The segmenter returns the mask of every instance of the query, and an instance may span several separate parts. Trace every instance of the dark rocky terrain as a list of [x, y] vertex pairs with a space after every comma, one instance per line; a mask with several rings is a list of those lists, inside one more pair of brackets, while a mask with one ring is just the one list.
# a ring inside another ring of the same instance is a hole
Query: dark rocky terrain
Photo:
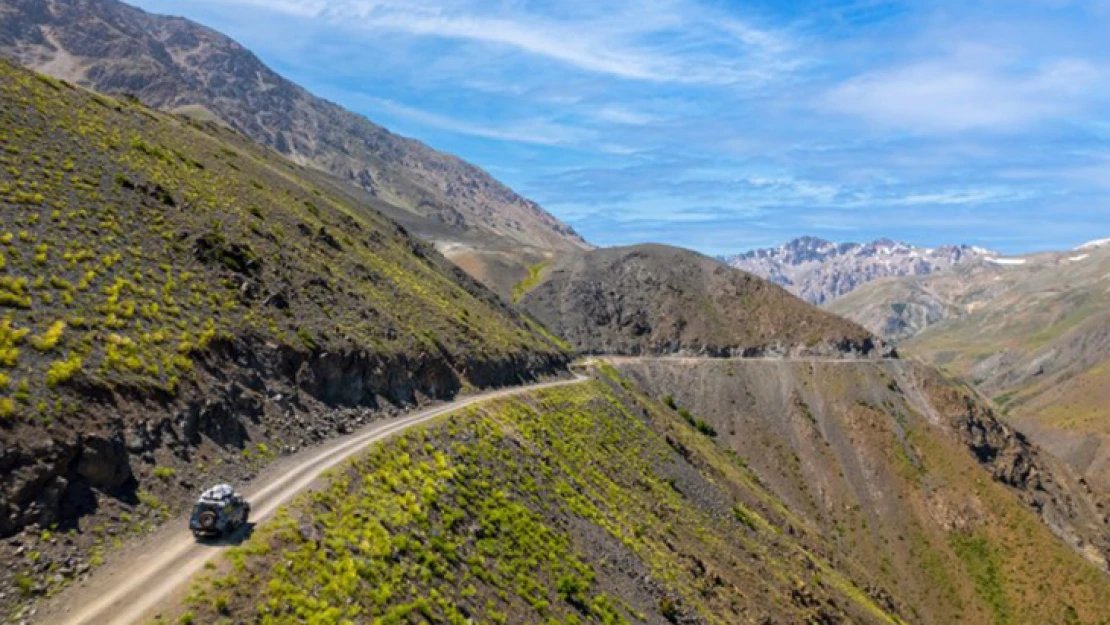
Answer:
[[561, 258], [543, 269], [520, 301], [522, 307], [584, 354], [663, 354], [728, 356], [768, 356], [878, 357], [891, 351], [861, 327], [810, 306], [776, 285], [691, 251], [659, 245], [642, 245], [629, 247], [600, 249]]
[[0, 5], [0, 53], [42, 72], [108, 94], [132, 94], [152, 107], [222, 122], [296, 162], [326, 171], [364, 190], [420, 222], [417, 232], [438, 242], [455, 242], [450, 250], [464, 257], [465, 266], [492, 285], [498, 272], [485, 270], [485, 264], [509, 261], [520, 279], [527, 266], [553, 253], [585, 248], [586, 244], [573, 230], [473, 165], [393, 133], [337, 105], [317, 97], [273, 72], [249, 51], [222, 34], [185, 19], [153, 15], [115, 0], [9, 0]]
[[990, 253], [986, 250], [964, 245], [933, 248], [920, 248], [888, 239], [881, 239], [868, 243], [835, 243], [815, 237], [801, 237], [777, 248], [760, 249], [722, 258], [726, 263], [775, 282], [810, 303], [823, 305], [851, 292], [863, 285], [882, 278], [904, 276], [922, 276], [946, 272], [955, 267], [980, 260]]
[[280, 454], [354, 428], [369, 419], [470, 389], [510, 384], [564, 371], [568, 357], [543, 330], [379, 212], [331, 190], [336, 185], [221, 126], [155, 112], [139, 104], [96, 94], [0, 61], [0, 367], [0, 579], [4, 605], [51, 591], [80, 575], [131, 532], [141, 533], [179, 509], [212, 480], [243, 480]]

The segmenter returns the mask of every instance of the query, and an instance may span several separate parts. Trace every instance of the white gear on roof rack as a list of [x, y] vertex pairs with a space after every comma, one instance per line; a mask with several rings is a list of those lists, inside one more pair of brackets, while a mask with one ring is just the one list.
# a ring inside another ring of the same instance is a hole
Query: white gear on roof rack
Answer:
[[225, 501], [231, 498], [235, 492], [231, 485], [224, 484], [220, 484], [209, 489], [202, 494], [200, 499], [203, 501], [216, 503]]

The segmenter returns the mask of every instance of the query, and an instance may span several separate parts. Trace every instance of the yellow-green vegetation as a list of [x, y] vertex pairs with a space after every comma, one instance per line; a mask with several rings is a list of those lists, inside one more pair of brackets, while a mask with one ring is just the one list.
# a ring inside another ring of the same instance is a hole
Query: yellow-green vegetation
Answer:
[[533, 354], [562, 358], [556, 341], [492, 296], [459, 279], [453, 266], [377, 213], [356, 203], [332, 184], [218, 126], [145, 109], [136, 102], [100, 96], [20, 70], [0, 60], [0, 122], [5, 150], [0, 153], [0, 361], [13, 381], [27, 382], [30, 402], [17, 402], [12, 409], [20, 419], [50, 418], [36, 407], [50, 406], [71, 380], [109, 388], [175, 393], [194, 372], [195, 359], [218, 341], [247, 339], [295, 349], [369, 352], [385, 361], [443, 359], [478, 366], [488, 362], [520, 361]]
[[550, 263], [550, 261], [544, 261], [528, 267], [528, 276], [518, 284], [514, 286], [512, 296], [514, 302], [518, 302], [521, 297], [538, 285], [542, 277], [542, 272]]
[[950, 538], [951, 545], [968, 571], [981, 599], [989, 605], [994, 623], [1004, 625], [1013, 622], [999, 570], [998, 560], [989, 541], [984, 537], [976, 535], [953, 534]]
[[59, 343], [66, 328], [66, 323], [63, 321], [56, 321], [40, 336], [33, 337], [30, 342], [37, 349], [44, 352], [51, 351]]
[[709, 623], [737, 623], [764, 614], [795, 623], [843, 612], [856, 622], [898, 623], [845, 576], [826, 583], [819, 572], [828, 565], [781, 530], [789, 522], [765, 506], [741, 467], [668, 409], [618, 386], [596, 382], [529, 394], [523, 399], [497, 401], [448, 416], [435, 425], [409, 432], [333, 472], [325, 489], [299, 500], [230, 555], [220, 569], [194, 587], [186, 607], [202, 622], [230, 619], [266, 623], [422, 622], [545, 623], [617, 623], [698, 617]]
[[[617, 385], [593, 383], [531, 394], [523, 400], [499, 401], [449, 416], [439, 423], [404, 435], [332, 473], [326, 490], [304, 497], [231, 554], [221, 570], [194, 587], [187, 608], [202, 620], [226, 618], [265, 623], [468, 623], [636, 623], [652, 614], [673, 620], [696, 615], [710, 623], [736, 623], [750, 615], [771, 614], [801, 623], [835, 608], [798, 601], [799, 591], [831, 596], [858, 622], [899, 623], [843, 576], [828, 584], [800, 563], [824, 562], [782, 532], [787, 520], [774, 511], [760, 514], [766, 492], [757, 492], [742, 467], [666, 408]], [[623, 574], [605, 562], [625, 562]], [[682, 455], [692, 455], [700, 473]]]
[[963, 598], [957, 601], [966, 609], [959, 617], [962, 622], [1015, 623], [1110, 623], [1110, 606], [1104, 599], [1110, 595], [1110, 579], [1053, 536], [1044, 525], [1003, 486], [991, 480], [955, 442], [932, 436], [914, 436], [914, 442], [923, 461], [923, 470], [937, 489], [933, 496], [936, 501], [969, 501], [981, 509], [979, 516], [962, 528], [953, 528], [947, 535], [947, 544], [918, 535], [923, 564], [935, 560], [935, 568], [928, 572], [937, 585], [959, 588]]

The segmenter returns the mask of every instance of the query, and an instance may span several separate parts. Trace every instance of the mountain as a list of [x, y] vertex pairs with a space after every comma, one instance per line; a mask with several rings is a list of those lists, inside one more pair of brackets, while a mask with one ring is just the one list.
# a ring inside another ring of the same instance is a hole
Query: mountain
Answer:
[[768, 279], [784, 287], [805, 300], [818, 305], [824, 304], [849, 293], [862, 285], [884, 277], [929, 275], [971, 262], [990, 254], [987, 250], [964, 245], [933, 248], [920, 248], [887, 239], [880, 239], [867, 244], [849, 243], [835, 243], [813, 237], [801, 237], [777, 248], [760, 249], [722, 258], [730, 265]]
[[[143, 530], [186, 503], [201, 483], [247, 478], [279, 454], [347, 431], [367, 420], [431, 399], [453, 397], [464, 389], [504, 385], [564, 371], [568, 357], [545, 331], [383, 215], [334, 190], [350, 188], [315, 174], [221, 126], [153, 111], [138, 103], [102, 96], [0, 60], [0, 457], [0, 537], [18, 537], [0, 542], [0, 604], [18, 600], [12, 575], [33, 574], [43, 580], [63, 579], [47, 572], [65, 565], [70, 574], [110, 537]], [[37, 547], [34, 561], [20, 545], [27, 536], [72, 531], [66, 539]]]
[[[1068, 591], [1105, 583], [1109, 553], [1107, 492], [1091, 488], [1064, 465], [998, 419], [996, 413], [967, 386], [940, 376], [933, 368], [908, 360], [839, 362], [619, 360], [614, 365], [633, 385], [686, 411], [716, 435], [715, 441], [748, 469], [799, 525], [811, 528], [831, 542], [834, 553], [871, 571], [870, 596], [887, 598], [903, 621], [923, 623], [1007, 623], [1094, 622], [1107, 618], [1105, 604], [1081, 617], [1069, 616], [1083, 601]], [[1067, 562], [1053, 533], [1102, 572], [1090, 577], [1077, 568], [1060, 575], [1080, 575], [1068, 583], [1040, 567]]]
[[[586, 364], [591, 380], [477, 403], [413, 427], [320, 476], [313, 494], [297, 498], [220, 557], [156, 622], [300, 622], [819, 623], [1096, 623], [1110, 620], [1106, 497], [1011, 427], [974, 391], [920, 363], [887, 358], [891, 351], [864, 328], [809, 305], [773, 284], [690, 251], [650, 245], [569, 253], [530, 269], [516, 291], [522, 305], [587, 353], [767, 356], [745, 360], [627, 357]], [[571, 353], [561, 341], [378, 210], [397, 207], [321, 170], [298, 165], [225, 125], [148, 108], [134, 99], [108, 97], [0, 60], [0, 552], [0, 620], [53, 622], [44, 602], [66, 614], [68, 587], [91, 575], [113, 581], [106, 560], [160, 546], [140, 537], [178, 517], [199, 490], [217, 481], [244, 484], [267, 466], [292, 483], [304, 475], [281, 473], [282, 456], [424, 403], [566, 372]], [[1060, 338], [1087, 326], [1076, 315], [1106, 308], [1092, 292], [1090, 301], [1061, 300]], [[1085, 278], [1108, 273], [1096, 248], [1068, 259]], [[1040, 261], [1003, 259], [999, 272], [1032, 270]]]
[[[317, 495], [301, 499], [196, 583], [181, 607], [163, 613], [170, 621], [302, 623], [309, 614], [336, 622], [649, 623], [874, 623], [1097, 623], [1110, 617], [1110, 577], [1082, 557], [1105, 566], [1105, 514], [1067, 471], [999, 423], [974, 396], [914, 363], [894, 361], [843, 363], [637, 361], [621, 364], [600, 364], [595, 381], [470, 408], [384, 444], [335, 472]], [[1053, 535], [1047, 522], [1070, 536], [1073, 549]]]
[[[1110, 255], [1110, 246], [1095, 243], [1075, 250], [1013, 258], [991, 258], [944, 275], [874, 282], [831, 304], [830, 310], [856, 320], [883, 336], [900, 340], [898, 348], [972, 381], [981, 391], [1004, 407], [1010, 419], [1048, 449], [1066, 459], [1092, 479], [1110, 488], [1110, 413], [1106, 408], [1110, 393]], [[927, 323], [913, 323], [912, 318], [922, 319], [924, 314], [910, 311], [937, 311]]]
[[391, 207], [390, 215], [461, 260], [460, 264], [488, 283], [503, 286], [506, 279], [498, 276], [498, 265], [509, 264], [510, 285], [526, 276], [525, 268], [555, 253], [588, 247], [579, 235], [533, 202], [521, 197], [474, 165], [393, 133], [337, 105], [317, 97], [272, 71], [248, 50], [222, 34], [185, 19], [153, 15], [115, 0], [10, 0], [0, 5], [0, 52], [36, 70], [107, 94], [132, 94], [150, 106], [204, 120], [217, 120], [301, 164], [324, 171], [350, 182]]
[[579, 352], [618, 354], [750, 355], [876, 355], [885, 348], [861, 327], [814, 308], [771, 283], [691, 251], [659, 245], [598, 249], [562, 257], [539, 272], [518, 303], [538, 320], [571, 343]]

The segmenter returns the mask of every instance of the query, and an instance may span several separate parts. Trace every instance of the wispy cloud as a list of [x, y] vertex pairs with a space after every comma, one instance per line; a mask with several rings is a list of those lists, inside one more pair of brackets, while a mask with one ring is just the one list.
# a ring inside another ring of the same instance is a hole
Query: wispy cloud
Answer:
[[370, 97], [364, 97], [359, 99], [372, 109], [380, 111], [424, 125], [456, 133], [491, 139], [528, 143], [551, 146], [571, 146], [593, 138], [595, 134], [589, 130], [540, 119], [506, 122], [498, 125], [485, 125], [462, 120], [413, 107], [386, 99]]
[[601, 107], [596, 113], [597, 119], [607, 122], [626, 125], [644, 125], [654, 123], [661, 121], [661, 117], [653, 114], [637, 111], [617, 105], [610, 105]]
[[1109, 0], [1047, 0], [1005, 4], [997, 0], [802, 0], [786, 3], [703, 0], [494, 0], [131, 0], [150, 9], [186, 14], [234, 35], [300, 83], [378, 121], [472, 160], [547, 207], [596, 243], [629, 243], [648, 238], [718, 252], [771, 243], [805, 233], [860, 239], [886, 235], [926, 244], [979, 241], [1006, 252], [1086, 241], [1092, 231], [1110, 231], [1105, 192], [1110, 186], [1110, 113]]
[[[792, 47], [784, 36], [734, 18], [727, 19], [696, 3], [672, 0], [606, 2], [604, 6], [576, 0], [568, 0], [555, 10], [544, 11], [519, 3], [455, 2], [433, 2], [426, 0], [278, 0], [267, 7], [299, 16], [330, 21], [343, 27], [480, 43], [512, 49], [587, 71], [632, 80], [697, 84], [724, 84], [760, 81], [797, 66], [798, 61], [787, 56]], [[262, 5], [262, 0], [207, 0], [227, 4]], [[727, 47], [729, 54], [718, 53]]]
[[959, 131], [973, 129], [1020, 130], [1037, 123], [1058, 121], [1089, 106], [1094, 85], [1105, 79], [1105, 72], [1091, 63], [1078, 59], [1066, 59], [1044, 62], [1033, 68], [978, 64], [964, 55], [873, 71], [852, 78], [830, 90], [822, 100], [829, 110], [856, 116], [879, 126], [911, 131]]

